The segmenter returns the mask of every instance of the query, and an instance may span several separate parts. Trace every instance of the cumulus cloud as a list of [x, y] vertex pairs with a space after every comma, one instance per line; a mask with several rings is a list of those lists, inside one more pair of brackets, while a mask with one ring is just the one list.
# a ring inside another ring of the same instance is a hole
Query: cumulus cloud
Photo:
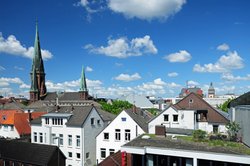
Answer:
[[249, 81], [250, 79], [250, 74], [248, 74], [245, 76], [244, 77], [240, 76], [235, 76], [230, 73], [223, 73], [221, 78], [224, 80], [229, 81]]
[[149, 21], [155, 19], [166, 19], [171, 16], [172, 16], [181, 10], [183, 5], [186, 3], [186, 0], [125, 0], [127, 1], [121, 0], [109, 0], [108, 3], [108, 7], [114, 12], [123, 14], [125, 17], [130, 18], [138, 18], [143, 20], [147, 20]]
[[198, 82], [191, 80], [188, 81], [188, 86], [193, 87], [198, 86], [200, 84]]
[[193, 68], [193, 71], [197, 72], [201, 72], [222, 73], [228, 72], [235, 69], [240, 69], [244, 67], [243, 59], [240, 57], [236, 51], [232, 52], [228, 52], [227, 55], [223, 55], [220, 57], [218, 61], [213, 64], [212, 63], [206, 64], [203, 65], [205, 66], [201, 66], [200, 64], [195, 64]]
[[222, 44], [218, 46], [217, 45], [217, 50], [224, 51], [228, 51], [230, 48], [228, 44], [224, 43]]
[[172, 73], [168, 73], [168, 77], [177, 77], [178, 75], [178, 73], [174, 72], [170, 72]]
[[183, 63], [186, 62], [187, 62], [192, 58], [190, 53], [185, 50], [180, 50], [179, 52], [173, 53], [166, 56], [163, 58], [165, 59], [172, 63], [179, 62]]
[[0, 77], [0, 87], [7, 87], [11, 85], [9, 84], [16, 84], [20, 86], [18, 87], [22, 89], [25, 88], [29, 88], [30, 86], [24, 83], [20, 78], [16, 77], [12, 78], [4, 77]]
[[108, 45], [106, 46], [95, 47], [91, 44], [87, 44], [84, 48], [88, 50], [92, 53], [98, 54], [102, 54], [108, 56], [119, 58], [126, 58], [132, 56], [141, 56], [144, 54], [156, 54], [158, 51], [153, 42], [150, 38], [151, 37], [147, 35], [142, 38], [135, 38], [130, 41], [128, 41], [128, 39], [124, 37], [123, 37], [116, 39], [109, 39], [108, 41]]
[[86, 71], [91, 72], [94, 70], [90, 67], [88, 65], [86, 68]]
[[[26, 48], [26, 47], [22, 45], [20, 41], [16, 39], [17, 38], [13, 35], [8, 36], [7, 39], [4, 38], [1, 32], [0, 33], [0, 53], [4, 53], [12, 55], [21, 56], [23, 57], [33, 59], [34, 47], [32, 47]], [[41, 51], [43, 59], [48, 60], [46, 59], [51, 59], [53, 56], [51, 52], [47, 50], [43, 50], [43, 48]]]
[[134, 75], [124, 74], [123, 73], [114, 78], [116, 79], [116, 80], [128, 82], [137, 80], [141, 79], [141, 76], [137, 73], [132, 74]]

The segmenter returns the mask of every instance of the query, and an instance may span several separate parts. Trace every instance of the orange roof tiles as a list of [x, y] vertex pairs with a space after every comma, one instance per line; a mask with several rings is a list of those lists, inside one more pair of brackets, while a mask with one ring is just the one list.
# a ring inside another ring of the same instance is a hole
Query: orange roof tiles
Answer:
[[[19, 134], [19, 135], [23, 135], [30, 134], [31, 133], [31, 129], [29, 121], [29, 113], [23, 113], [22, 111], [18, 110], [0, 110], [0, 124], [10, 125], [14, 125]], [[42, 115], [47, 113], [45, 112], [35, 112], [31, 113], [31, 118], [34, 119], [38, 118]]]

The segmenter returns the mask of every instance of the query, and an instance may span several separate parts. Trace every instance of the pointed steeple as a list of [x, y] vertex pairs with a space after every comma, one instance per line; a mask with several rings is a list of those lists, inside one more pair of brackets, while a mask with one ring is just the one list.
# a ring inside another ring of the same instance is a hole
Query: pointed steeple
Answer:
[[36, 75], [36, 71], [34, 67], [33, 70], [31, 77], [31, 85], [30, 92], [38, 92], [38, 84]]
[[36, 21], [36, 32], [34, 46], [34, 50], [32, 62], [32, 66], [30, 74], [31, 78], [30, 99], [33, 101], [39, 100], [46, 96], [46, 91], [47, 93], [45, 82], [45, 77], [44, 66], [41, 52], [39, 36], [38, 29], [38, 25]]
[[80, 84], [80, 91], [88, 92], [86, 91], [88, 91], [87, 88], [86, 80], [85, 75], [85, 71], [83, 66], [82, 65], [82, 70]]
[[37, 72], [44, 73], [44, 67], [42, 57], [40, 45], [39, 35], [38, 28], [38, 24], [36, 21], [36, 33], [35, 37], [34, 48], [33, 61], [32, 68], [35, 68]]

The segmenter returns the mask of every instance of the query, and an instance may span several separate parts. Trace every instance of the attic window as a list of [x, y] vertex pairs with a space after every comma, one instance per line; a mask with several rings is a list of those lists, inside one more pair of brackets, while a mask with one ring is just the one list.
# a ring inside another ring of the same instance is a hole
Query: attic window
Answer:
[[193, 99], [191, 99], [190, 98], [189, 103], [193, 103]]
[[3, 114], [2, 119], [5, 120], [7, 119], [5, 114], [4, 116]]
[[126, 121], [126, 117], [122, 117], [121, 119], [122, 121]]

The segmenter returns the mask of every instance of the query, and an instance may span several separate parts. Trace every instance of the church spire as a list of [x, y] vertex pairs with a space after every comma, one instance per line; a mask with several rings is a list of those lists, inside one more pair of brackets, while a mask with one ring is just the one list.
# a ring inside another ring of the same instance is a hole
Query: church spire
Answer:
[[35, 101], [41, 99], [44, 97], [45, 97], [47, 90], [46, 91], [45, 81], [45, 77], [44, 66], [41, 52], [39, 36], [38, 28], [38, 24], [36, 21], [36, 32], [35, 37], [34, 48], [32, 64], [31, 73], [30, 71], [31, 78], [30, 100]]
[[84, 91], [84, 92], [88, 91], [87, 88], [86, 80], [85, 75], [85, 71], [83, 66], [82, 65], [82, 70], [80, 84], [80, 91]]
[[80, 99], [87, 100], [88, 98], [88, 93], [86, 81], [84, 67], [82, 67], [82, 70], [80, 82], [80, 92], [79, 90], [80, 95]]

